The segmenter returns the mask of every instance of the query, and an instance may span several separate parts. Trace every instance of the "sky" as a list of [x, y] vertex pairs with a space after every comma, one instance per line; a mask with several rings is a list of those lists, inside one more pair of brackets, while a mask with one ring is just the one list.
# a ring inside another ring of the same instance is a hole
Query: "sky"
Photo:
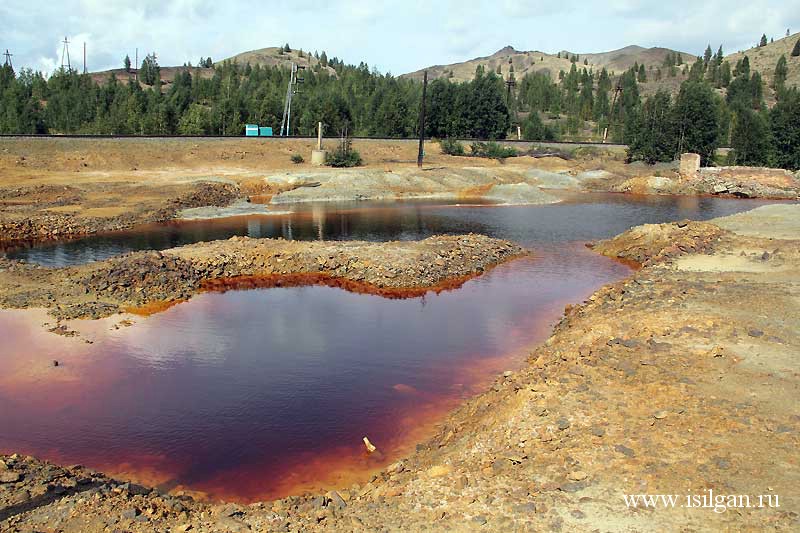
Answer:
[[754, 46], [762, 33], [777, 39], [800, 30], [800, 0], [745, 1], [727, 0], [653, 1], [611, 0], [596, 2], [565, 0], [373, 0], [369, 1], [351, 0], [144, 0], [134, 1], [108, 0], [6, 0], [0, 3], [0, 52], [9, 49], [15, 69], [26, 67], [50, 73], [61, 64], [62, 40], [67, 36], [73, 66], [82, 69], [82, 48], [85, 41], [89, 71], [121, 67], [126, 53], [133, 59], [138, 46], [140, 61], [146, 53], [155, 52], [162, 67], [196, 62], [210, 55], [215, 61], [249, 50], [289, 43], [292, 48], [322, 51], [354, 64], [364, 61], [382, 72], [401, 74], [436, 64], [446, 64], [488, 55], [509, 44], [519, 50], [535, 50], [553, 53], [563, 50], [579, 53], [608, 51], [630, 45], [663, 46], [700, 56], [709, 43], [715, 52], [720, 44], [726, 54]]

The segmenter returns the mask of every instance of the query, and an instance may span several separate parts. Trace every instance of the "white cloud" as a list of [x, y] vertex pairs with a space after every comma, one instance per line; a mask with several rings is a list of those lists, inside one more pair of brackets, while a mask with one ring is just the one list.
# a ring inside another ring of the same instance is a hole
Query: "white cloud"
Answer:
[[707, 43], [732, 51], [753, 45], [762, 33], [776, 37], [783, 36], [787, 27], [800, 28], [800, 0], [705, 1], [681, 0], [670, 2], [611, 0], [611, 4], [545, 0], [526, 1], [496, 0], [459, 1], [387, 0], [274, 0], [269, 2], [197, 0], [67, 0], [62, 2], [9, 0], [0, 5], [4, 31], [0, 38], [0, 47], [11, 49], [16, 65], [51, 70], [60, 66], [60, 42], [64, 35], [73, 36], [72, 56], [79, 60], [82, 39], [86, 39], [90, 69], [102, 69], [121, 66], [122, 58], [139, 47], [140, 59], [149, 51], [156, 51], [163, 65], [194, 63], [203, 55], [221, 59], [243, 51], [286, 43], [308, 50], [322, 50], [353, 63], [362, 61], [399, 74], [432, 64], [452, 62], [490, 54], [508, 43], [519, 49], [536, 49], [554, 52], [565, 48], [579, 52], [605, 51], [630, 44], [671, 47], [700, 55]]

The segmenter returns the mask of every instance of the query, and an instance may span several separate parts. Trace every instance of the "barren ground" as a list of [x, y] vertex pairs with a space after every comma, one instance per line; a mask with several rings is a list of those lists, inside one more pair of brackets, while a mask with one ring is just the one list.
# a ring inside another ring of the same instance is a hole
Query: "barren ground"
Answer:
[[[800, 181], [790, 174], [765, 177], [756, 170], [711, 175], [688, 181], [679, 179], [673, 164], [651, 166], [624, 163], [624, 152], [611, 148], [577, 148], [567, 158], [522, 156], [502, 161], [442, 155], [436, 142], [427, 142], [424, 169], [416, 168], [416, 143], [407, 141], [354, 141], [366, 164], [362, 168], [342, 170], [291, 163], [292, 155], [300, 154], [309, 160], [314, 143], [306, 139], [144, 139], [2, 138], [0, 148], [0, 241], [52, 239], [117, 229], [183, 216], [187, 209], [235, 204], [236, 208], [221, 214], [239, 214], [245, 198], [252, 200], [247, 212], [268, 212], [270, 205], [313, 201], [430, 198], [446, 200], [481, 200], [502, 203], [548, 203], [558, 201], [554, 189], [609, 191], [643, 194], [713, 194], [792, 198], [800, 195]], [[336, 140], [327, 140], [326, 148], [334, 148]]]

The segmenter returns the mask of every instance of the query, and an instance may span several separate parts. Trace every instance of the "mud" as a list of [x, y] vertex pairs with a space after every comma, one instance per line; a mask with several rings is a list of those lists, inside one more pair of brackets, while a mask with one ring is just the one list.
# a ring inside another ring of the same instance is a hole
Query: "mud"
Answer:
[[50, 314], [60, 319], [105, 317], [123, 311], [138, 311], [145, 314], [168, 307], [169, 303], [183, 301], [200, 291], [247, 285], [275, 286], [281, 284], [324, 284], [391, 297], [419, 296], [430, 290], [441, 290], [457, 287], [468, 278], [522, 254], [523, 250], [512, 243], [477, 235], [436, 236], [417, 242], [370, 243], [357, 241], [343, 242], [302, 242], [241, 237], [190, 245], [157, 252], [138, 252], [76, 267], [48, 268], [0, 259], [0, 306], [10, 308], [44, 307], [50, 310]]

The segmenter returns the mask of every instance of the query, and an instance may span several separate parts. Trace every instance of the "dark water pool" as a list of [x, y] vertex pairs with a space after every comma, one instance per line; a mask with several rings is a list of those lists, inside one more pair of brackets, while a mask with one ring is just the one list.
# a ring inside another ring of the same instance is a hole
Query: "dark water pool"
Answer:
[[475, 232], [510, 239], [525, 245], [605, 238], [642, 223], [654, 223], [687, 218], [699, 220], [730, 214], [770, 202], [761, 200], [739, 200], [712, 198], [620, 195], [599, 193], [595, 194], [565, 194], [565, 202], [553, 205], [508, 207], [486, 206], [458, 206], [419, 202], [411, 203], [367, 204], [363, 203], [299, 205], [290, 214], [262, 216], [258, 215], [199, 221], [187, 221], [148, 225], [135, 230], [104, 233], [70, 241], [6, 247], [4, 251], [10, 257], [49, 266], [61, 266], [85, 263], [136, 250], [159, 250], [192, 243], [246, 235], [255, 238], [279, 238], [303, 240], [335, 240], [352, 239], [376, 241], [420, 239], [436, 233], [458, 233]]
[[[19, 451], [66, 463], [79, 463], [166, 488], [197, 491], [209, 497], [247, 501], [326, 486], [346, 485], [406, 453], [448, 409], [486, 385], [494, 374], [520, 364], [529, 346], [544, 339], [567, 303], [579, 301], [603, 284], [626, 276], [627, 267], [592, 253], [582, 245], [587, 240], [610, 236], [637, 224], [685, 218], [709, 218], [754, 207], [765, 202], [715, 199], [635, 198], [605, 195], [540, 207], [441, 207], [417, 205], [302, 210], [282, 218], [248, 218], [167, 226], [14, 252], [18, 256], [48, 264], [70, 264], [128, 249], [168, 247], [185, 242], [238, 235], [339, 239], [414, 239], [441, 232], [479, 232], [510, 239], [535, 249], [535, 255], [503, 265], [451, 292], [406, 300], [390, 300], [324, 287], [285, 288], [205, 294], [128, 327], [114, 328], [120, 318], [77, 325], [94, 344], [46, 333], [41, 326], [44, 316], [32, 311], [0, 311], [0, 451]], [[367, 457], [360, 440], [366, 434], [382, 453]]]

